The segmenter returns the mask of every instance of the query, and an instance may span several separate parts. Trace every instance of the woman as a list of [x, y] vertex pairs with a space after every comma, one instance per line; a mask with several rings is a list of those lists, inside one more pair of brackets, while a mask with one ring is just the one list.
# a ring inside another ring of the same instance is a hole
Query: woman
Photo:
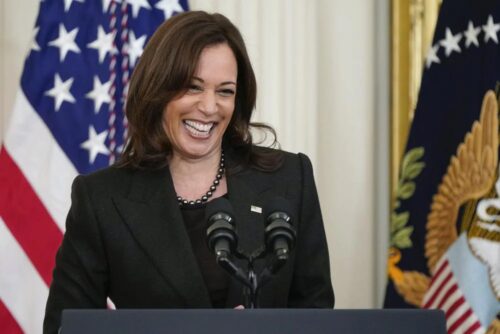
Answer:
[[206, 203], [217, 197], [226, 196], [234, 208], [240, 248], [248, 254], [263, 245], [263, 216], [250, 207], [261, 207], [272, 198], [283, 196], [290, 202], [297, 236], [295, 248], [288, 263], [260, 293], [260, 307], [333, 307], [334, 298], [331, 284], [327, 246], [311, 165], [308, 157], [252, 145], [251, 126], [274, 132], [268, 126], [250, 123], [256, 97], [256, 82], [243, 40], [237, 28], [222, 15], [202, 12], [188, 12], [174, 17], [160, 27], [149, 42], [131, 79], [126, 111], [129, 122], [129, 141], [121, 161], [116, 165], [88, 176], [80, 176], [75, 179], [72, 192], [72, 205], [67, 220], [66, 234], [56, 259], [56, 266], [47, 304], [44, 331], [48, 333], [56, 332], [60, 322], [61, 310], [67, 308], [105, 308], [108, 296], [118, 308], [186, 308], [235, 307], [243, 303], [242, 287], [217, 266], [206, 245], [204, 214]]

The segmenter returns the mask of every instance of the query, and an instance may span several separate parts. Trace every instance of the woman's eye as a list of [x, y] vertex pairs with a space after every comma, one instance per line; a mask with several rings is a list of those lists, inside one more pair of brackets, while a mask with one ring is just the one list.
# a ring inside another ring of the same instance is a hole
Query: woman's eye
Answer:
[[197, 85], [193, 85], [193, 84], [189, 86], [188, 89], [191, 92], [199, 92], [203, 89], [199, 86]]
[[219, 92], [220, 95], [225, 96], [233, 96], [235, 93], [235, 91], [231, 89], [221, 89]]

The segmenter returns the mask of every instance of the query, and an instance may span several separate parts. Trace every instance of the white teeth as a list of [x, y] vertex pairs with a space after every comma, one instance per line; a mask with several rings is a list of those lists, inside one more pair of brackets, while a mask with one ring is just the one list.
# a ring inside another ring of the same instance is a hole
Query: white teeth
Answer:
[[184, 120], [183, 122], [187, 131], [193, 136], [195, 137], [202, 138], [208, 138], [210, 135], [210, 130], [214, 127], [215, 123], [214, 122], [206, 123], [190, 120]]
[[214, 124], [213, 122], [207, 123], [203, 123], [191, 120], [184, 120], [184, 123], [190, 127], [197, 131], [201, 132], [205, 132], [207, 133], [210, 131]]

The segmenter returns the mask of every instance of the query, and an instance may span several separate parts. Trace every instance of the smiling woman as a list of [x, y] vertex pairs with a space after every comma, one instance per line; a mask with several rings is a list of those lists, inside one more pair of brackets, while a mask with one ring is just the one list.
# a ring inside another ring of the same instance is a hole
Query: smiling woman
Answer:
[[[116, 165], [93, 174], [77, 177], [73, 183], [72, 204], [66, 223], [66, 233], [58, 254], [46, 310], [44, 333], [55, 333], [59, 327], [61, 311], [66, 308], [105, 308], [108, 296], [118, 308], [233, 308], [245, 303], [244, 287], [217, 265], [215, 256], [207, 247], [207, 232], [205, 216], [208, 201], [225, 196], [234, 210], [235, 227], [238, 232], [238, 251], [250, 259], [257, 249], [273, 248], [264, 244], [265, 227], [268, 223], [262, 209], [279, 198], [288, 217], [287, 226], [295, 238], [294, 247], [287, 262], [268, 284], [261, 289], [258, 302], [261, 307], [333, 307], [334, 299], [330, 276], [328, 251], [320, 208], [310, 161], [307, 156], [254, 145], [250, 129], [254, 127], [275, 133], [270, 126], [250, 122], [256, 99], [256, 82], [243, 40], [237, 28], [224, 15], [201, 12], [187, 12], [171, 18], [159, 28], [149, 42], [131, 80], [126, 109], [129, 125], [128, 143], [121, 159]], [[274, 258], [273, 249], [255, 261], [256, 268], [262, 268]]]

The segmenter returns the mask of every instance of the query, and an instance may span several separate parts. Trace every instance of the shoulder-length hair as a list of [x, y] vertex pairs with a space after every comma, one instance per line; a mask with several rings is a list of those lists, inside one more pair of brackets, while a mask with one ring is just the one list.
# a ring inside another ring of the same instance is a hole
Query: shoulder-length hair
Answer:
[[162, 115], [167, 104], [187, 89], [195, 72], [200, 55], [206, 47], [226, 42], [236, 57], [238, 70], [235, 109], [231, 120], [223, 138], [223, 146], [232, 152], [237, 169], [248, 166], [264, 171], [274, 171], [282, 165], [283, 156], [279, 150], [262, 150], [253, 145], [251, 127], [257, 128], [271, 133], [273, 137], [273, 146], [277, 145], [276, 134], [273, 128], [266, 124], [250, 122], [256, 100], [256, 80], [243, 39], [238, 29], [222, 14], [211, 14], [201, 11], [190, 11], [172, 17], [160, 26], [149, 41], [131, 78], [126, 105], [126, 115], [128, 119], [128, 142], [117, 166], [130, 166], [138, 168], [162, 168], [168, 164], [168, 157], [173, 151], [162, 124]]

